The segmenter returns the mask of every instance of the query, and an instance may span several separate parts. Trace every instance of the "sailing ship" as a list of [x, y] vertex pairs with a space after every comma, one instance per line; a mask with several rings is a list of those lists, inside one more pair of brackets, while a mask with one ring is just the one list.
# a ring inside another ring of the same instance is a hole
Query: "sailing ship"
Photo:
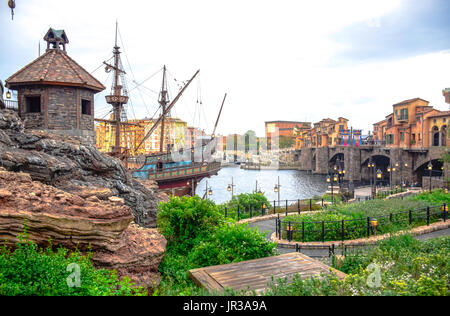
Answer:
[[[210, 138], [202, 141], [200, 148], [202, 159], [193, 159], [199, 156], [196, 152], [197, 148], [182, 149], [175, 153], [177, 157], [188, 157], [183, 159], [174, 159], [173, 146], [165, 143], [165, 132], [166, 119], [172, 109], [184, 92], [199, 74], [199, 69], [182, 88], [173, 100], [169, 100], [166, 78], [166, 66], [163, 67], [163, 79], [158, 101], [161, 108], [161, 114], [136, 148], [133, 148], [134, 153], [138, 152], [145, 142], [157, 128], [160, 128], [160, 145], [159, 152], [141, 157], [132, 157], [130, 148], [121, 147], [121, 131], [128, 126], [136, 125], [136, 123], [127, 122], [123, 120], [123, 110], [129, 99], [127, 92], [123, 87], [125, 71], [121, 68], [120, 53], [117, 40], [118, 27], [116, 23], [115, 45], [113, 52], [114, 64], [104, 62], [106, 72], [113, 72], [114, 76], [111, 94], [106, 96], [106, 100], [113, 108], [112, 120], [96, 119], [96, 121], [111, 124], [115, 130], [115, 141], [112, 150], [109, 154], [122, 160], [131, 173], [133, 177], [145, 180], [153, 180], [157, 182], [160, 191], [176, 196], [195, 195], [196, 187], [202, 179], [217, 174], [221, 167], [221, 163], [204, 159], [203, 151], [215, 141], [215, 133], [226, 98], [225, 94], [215, 126]], [[128, 168], [130, 160], [134, 162], [133, 167]], [[136, 161], [141, 161], [140, 165], [136, 167]]]

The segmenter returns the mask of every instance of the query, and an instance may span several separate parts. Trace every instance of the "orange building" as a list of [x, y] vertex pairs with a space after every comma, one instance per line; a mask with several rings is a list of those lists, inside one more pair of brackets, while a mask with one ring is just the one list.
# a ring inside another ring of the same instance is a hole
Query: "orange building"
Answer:
[[311, 123], [307, 122], [287, 121], [271, 121], [269, 122], [265, 122], [265, 126], [266, 136], [269, 140], [275, 134], [278, 129], [278, 135], [290, 138], [294, 138], [300, 131], [312, 128], [311, 127]]
[[306, 147], [321, 147], [341, 145], [342, 141], [342, 131], [348, 129], [348, 119], [339, 116], [338, 120], [334, 120], [329, 118], [324, 119], [319, 122], [313, 124], [313, 128], [306, 130], [301, 131], [298, 135], [296, 139], [296, 148], [299, 149]]
[[450, 111], [440, 111], [430, 106], [428, 101], [418, 98], [407, 100], [393, 105], [393, 112], [387, 116], [385, 120], [374, 124], [374, 139], [378, 141], [385, 141], [387, 147], [414, 148], [425, 148], [433, 146], [446, 146], [446, 140], [448, 121], [450, 118]]

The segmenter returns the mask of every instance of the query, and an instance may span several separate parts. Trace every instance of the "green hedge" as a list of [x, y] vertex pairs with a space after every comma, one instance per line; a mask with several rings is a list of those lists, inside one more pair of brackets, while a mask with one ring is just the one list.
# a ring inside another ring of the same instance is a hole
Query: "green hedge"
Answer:
[[[144, 289], [134, 286], [127, 277], [120, 281], [115, 272], [102, 269], [96, 271], [91, 261], [91, 255], [84, 256], [78, 252], [71, 252], [63, 248], [53, 251], [51, 247], [42, 250], [35, 244], [26, 240], [26, 236], [17, 244], [14, 250], [10, 249], [5, 246], [0, 247], [0, 296], [113, 296], [136, 295], [146, 295]], [[69, 287], [67, 281], [71, 273], [67, 271], [68, 265], [76, 263], [80, 268], [80, 287]]]

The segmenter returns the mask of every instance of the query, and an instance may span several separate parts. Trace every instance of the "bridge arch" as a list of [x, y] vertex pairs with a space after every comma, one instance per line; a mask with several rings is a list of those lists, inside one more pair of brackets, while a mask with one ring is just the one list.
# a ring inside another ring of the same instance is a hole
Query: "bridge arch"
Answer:
[[[371, 155], [364, 160], [361, 165], [361, 178], [366, 181], [373, 179], [373, 172], [377, 172], [379, 169], [382, 173], [382, 177], [381, 181], [389, 181], [390, 176], [388, 170], [390, 166], [391, 160], [389, 156], [377, 153], [373, 155]], [[375, 165], [375, 170], [373, 170], [368, 166], [371, 158]]]
[[[425, 177], [442, 177], [443, 175], [443, 163], [440, 158], [436, 159], [431, 159], [427, 161], [423, 162], [419, 165], [417, 167], [414, 171], [414, 177], [416, 180], [418, 185], [422, 186], [422, 178]], [[431, 161], [432, 168], [431, 172], [428, 168], [428, 167]]]

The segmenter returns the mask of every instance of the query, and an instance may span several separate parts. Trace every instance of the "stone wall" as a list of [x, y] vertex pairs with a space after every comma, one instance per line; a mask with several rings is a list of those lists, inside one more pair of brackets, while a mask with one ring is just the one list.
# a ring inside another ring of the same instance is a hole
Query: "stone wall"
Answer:
[[[445, 188], [446, 186], [446, 182], [444, 178], [440, 177], [431, 177], [431, 189], [441, 188]], [[430, 188], [430, 177], [425, 176], [423, 177], [422, 178], [422, 189], [425, 190], [429, 190]]]
[[[27, 129], [43, 128], [45, 124], [44, 122], [43, 107], [45, 101], [44, 97], [45, 93], [45, 87], [30, 87], [26, 86], [21, 88], [18, 92], [19, 114], [24, 124]], [[41, 113], [27, 113], [26, 98], [28, 96], [41, 96]]]
[[[58, 131], [59, 135], [73, 136], [79, 138], [82, 143], [95, 145], [96, 139], [94, 129], [94, 94], [91, 90], [72, 87], [45, 86], [41, 87], [31, 86], [26, 86], [19, 89], [19, 113], [24, 122], [26, 129], [44, 129]], [[41, 113], [27, 113], [26, 100], [27, 96], [41, 96]], [[82, 114], [82, 99], [91, 101], [91, 114]]]

